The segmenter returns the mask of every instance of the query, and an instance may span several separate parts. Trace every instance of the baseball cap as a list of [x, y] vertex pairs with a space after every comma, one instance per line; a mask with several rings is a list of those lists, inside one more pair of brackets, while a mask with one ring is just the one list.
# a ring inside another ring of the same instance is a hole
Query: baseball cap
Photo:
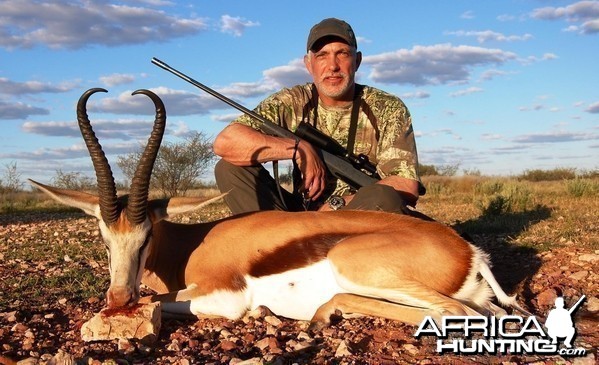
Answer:
[[309, 34], [307, 42], [307, 51], [313, 48], [316, 42], [322, 38], [328, 36], [335, 36], [340, 38], [347, 42], [351, 46], [357, 48], [357, 42], [353, 30], [349, 24], [342, 20], [334, 18], [327, 18], [312, 27]]

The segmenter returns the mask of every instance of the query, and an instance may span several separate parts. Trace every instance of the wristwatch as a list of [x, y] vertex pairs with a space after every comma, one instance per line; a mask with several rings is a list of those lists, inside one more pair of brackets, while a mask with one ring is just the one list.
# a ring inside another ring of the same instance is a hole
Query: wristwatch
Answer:
[[333, 210], [337, 210], [345, 206], [346, 205], [345, 201], [342, 196], [336, 195], [332, 195], [328, 200], [329, 207]]

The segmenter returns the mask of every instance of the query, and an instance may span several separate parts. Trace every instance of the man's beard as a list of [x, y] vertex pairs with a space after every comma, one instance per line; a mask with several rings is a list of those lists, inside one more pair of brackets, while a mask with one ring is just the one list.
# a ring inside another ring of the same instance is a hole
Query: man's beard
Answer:
[[[336, 99], [346, 94], [350, 90], [351, 86], [351, 79], [346, 73], [340, 72], [331, 75], [327, 75], [322, 77], [317, 83], [318, 88], [319, 92], [330, 98]], [[332, 85], [325, 83], [325, 79], [331, 76], [342, 77], [343, 79], [341, 83], [336, 85]]]

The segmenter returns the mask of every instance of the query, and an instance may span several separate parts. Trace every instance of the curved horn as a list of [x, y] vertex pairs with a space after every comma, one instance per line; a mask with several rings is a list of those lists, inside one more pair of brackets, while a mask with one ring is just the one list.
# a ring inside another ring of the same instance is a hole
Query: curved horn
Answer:
[[100, 210], [103, 221], [108, 225], [114, 223], [118, 218], [119, 213], [118, 209], [116, 188], [112, 171], [99, 142], [93, 130], [87, 114], [86, 104], [90, 96], [97, 92], [107, 92], [107, 90], [100, 88], [92, 88], [83, 93], [78, 102], [77, 107], [77, 120], [83, 137], [91, 157], [96, 175], [100, 201]]
[[143, 94], [151, 98], [154, 103], [156, 110], [155, 120], [152, 132], [145, 149], [140, 159], [132, 181], [127, 212], [127, 217], [130, 222], [134, 224], [140, 224], [146, 219], [147, 213], [147, 204], [150, 182], [152, 171], [159, 149], [165, 129], [166, 121], [166, 113], [164, 105], [162, 101], [157, 95], [150, 91], [145, 89], [135, 90], [132, 95]]

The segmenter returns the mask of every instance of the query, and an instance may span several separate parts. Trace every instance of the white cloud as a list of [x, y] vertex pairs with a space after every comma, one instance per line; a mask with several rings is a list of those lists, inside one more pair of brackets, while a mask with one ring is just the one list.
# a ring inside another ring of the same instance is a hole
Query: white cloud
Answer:
[[114, 46], [145, 43], [153, 41], [164, 41], [174, 38], [195, 34], [207, 28], [205, 21], [200, 18], [184, 18], [168, 15], [162, 11], [144, 7], [111, 4], [98, 1], [45, 1], [23, 0], [8, 0], [0, 2], [0, 45], [10, 49], [15, 48], [31, 48], [40, 44], [55, 49], [77, 49], [95, 45]]
[[576, 31], [582, 34], [595, 34], [599, 32], [599, 1], [580, 1], [564, 7], [545, 7], [534, 9], [530, 15], [532, 18], [546, 20], [564, 20], [569, 23], [576, 23], [565, 28], [565, 31]]
[[499, 76], [504, 76], [509, 74], [509, 72], [493, 69], [489, 70], [487, 70], [482, 73], [480, 77], [482, 81], [483, 80], [487, 80], [485, 81], [491, 80], [496, 77]]
[[483, 91], [483, 89], [478, 87], [472, 87], [465, 89], [450, 93], [449, 96], [454, 97], [458, 97], [467, 95], [475, 93], [478, 93]]
[[513, 142], [520, 143], [556, 143], [569, 142], [589, 140], [595, 140], [599, 139], [599, 135], [595, 134], [584, 133], [580, 133], [561, 131], [552, 132], [531, 134], [522, 135], [513, 139]]
[[32, 115], [46, 115], [50, 114], [48, 109], [36, 107], [19, 102], [13, 103], [9, 103], [0, 101], [0, 120], [20, 120], [25, 119]]
[[[205, 93], [193, 93], [185, 91], [175, 90], [162, 87], [149, 89], [160, 97], [167, 108], [167, 113], [169, 116], [182, 115], [208, 114], [212, 109], [222, 109], [228, 107], [223, 102]], [[95, 112], [103, 112], [119, 114], [129, 114], [152, 115], [156, 113], [150, 98], [138, 95], [132, 96], [130, 91], [126, 91], [115, 97], [107, 97], [96, 101], [92, 100], [88, 103], [88, 111]]]
[[259, 26], [261, 24], [258, 22], [254, 22], [246, 20], [240, 17], [232, 17], [228, 15], [221, 16], [220, 27], [221, 31], [225, 33], [230, 33], [236, 36], [241, 36], [247, 27]]
[[586, 111], [590, 113], [596, 114], [599, 113], [599, 101], [594, 103], [593, 103], [588, 106], [585, 110]]
[[500, 65], [516, 58], [516, 54], [498, 49], [493, 49], [463, 45], [455, 46], [448, 44], [438, 44], [430, 46], [416, 46], [409, 50], [405, 49], [364, 57], [363, 63], [371, 67], [370, 78], [376, 82], [387, 83], [422, 85], [430, 84], [434, 85], [451, 83], [468, 82], [470, 75], [470, 69], [478, 66], [493, 65]]
[[505, 35], [501, 33], [489, 30], [481, 31], [468, 31], [460, 30], [458, 31], [451, 31], [445, 32], [445, 34], [458, 36], [459, 37], [475, 37], [479, 43], [483, 43], [491, 41], [504, 42], [522, 41], [526, 41], [531, 39], [534, 37], [528, 33], [521, 35]]
[[77, 86], [75, 82], [65, 82], [56, 85], [37, 81], [16, 82], [8, 79], [0, 77], [0, 94], [17, 95], [47, 93], [60, 93], [67, 92], [73, 89]]
[[465, 19], [474, 19], [475, 17], [475, 15], [473, 11], [466, 11], [460, 15], [460, 18]]
[[135, 76], [130, 74], [122, 74], [114, 73], [116, 74], [106, 75], [108, 76], [103, 76], [99, 78], [102, 83], [108, 87], [125, 84], [134, 82], [135, 80]]
[[404, 99], [423, 99], [428, 98], [430, 97], [430, 93], [427, 92], [422, 90], [418, 90], [414, 92], [405, 93], [400, 95], [401, 98]]

